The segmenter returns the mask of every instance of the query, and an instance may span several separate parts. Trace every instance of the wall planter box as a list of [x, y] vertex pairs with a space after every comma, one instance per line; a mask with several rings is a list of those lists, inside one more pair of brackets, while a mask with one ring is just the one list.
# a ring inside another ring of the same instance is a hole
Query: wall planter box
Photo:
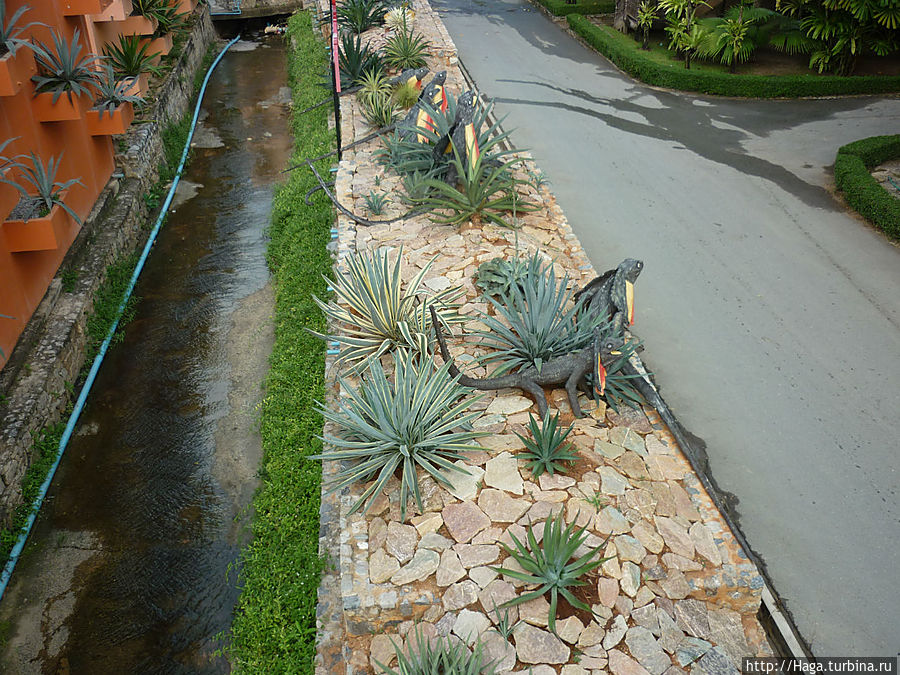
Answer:
[[88, 130], [91, 136], [102, 136], [123, 134], [127, 130], [134, 118], [134, 111], [132, 103], [124, 103], [111, 112], [105, 110], [101, 116], [100, 110], [92, 109], [88, 110], [86, 114], [86, 118]]
[[147, 50], [149, 54], [157, 53], [159, 54], [153, 61], [153, 65], [157, 65], [163, 56], [167, 55], [171, 51], [173, 44], [173, 39], [171, 34], [166, 34], [164, 36], [152, 39], [145, 39], [141, 41], [142, 45], [149, 43]]
[[14, 53], [9, 53], [0, 59], [0, 96], [14, 96], [19, 92], [23, 84], [29, 80], [36, 71], [36, 66], [32, 51], [26, 47], [21, 47]]
[[70, 16], [91, 15], [100, 13], [103, 9], [103, 4], [102, 0], [57, 0], [57, 5], [64, 16]]
[[54, 92], [43, 92], [35, 96], [32, 100], [32, 109], [35, 119], [41, 122], [52, 122], [77, 120], [83, 118], [85, 105], [79, 96], [70, 97], [64, 93], [53, 103]]
[[125, 92], [129, 95], [140, 96], [146, 98], [149, 93], [149, 74], [145, 72], [140, 74], [131, 84]]
[[140, 15], [132, 15], [117, 24], [116, 28], [118, 33], [124, 35], [151, 35], [156, 30], [157, 26], [156, 20]]
[[55, 204], [49, 214], [43, 217], [30, 219], [26, 222], [21, 220], [6, 220], [2, 226], [2, 234], [7, 250], [13, 253], [35, 251], [56, 250], [64, 238], [71, 221], [71, 216], [62, 208]]
[[4, 221], [16, 206], [22, 194], [15, 188], [5, 183], [0, 183], [0, 222]]
[[92, 22], [113, 22], [126, 20], [130, 15], [133, 10], [131, 0], [101, 0], [101, 10], [97, 13], [91, 16]]

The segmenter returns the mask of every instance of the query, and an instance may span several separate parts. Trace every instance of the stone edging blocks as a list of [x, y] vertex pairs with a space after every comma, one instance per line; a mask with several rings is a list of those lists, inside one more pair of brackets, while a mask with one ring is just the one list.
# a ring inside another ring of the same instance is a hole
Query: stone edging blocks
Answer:
[[[488, 450], [469, 453], [465, 463], [472, 476], [450, 475], [454, 489], [446, 490], [429, 477], [419, 477], [426, 511], [401, 522], [396, 478], [365, 516], [347, 513], [364, 486], [355, 485], [341, 495], [323, 495], [321, 551], [333, 562], [320, 587], [317, 673], [375, 673], [375, 662], [390, 664], [395, 644], [408, 646], [415, 622], [426, 637], [444, 636], [471, 645], [480, 638], [488, 660], [496, 660], [499, 672], [578, 675], [605, 673], [673, 675], [687, 668], [709, 674], [736, 673], [743, 656], [771, 654], [757, 617], [764, 580], [739, 545], [668, 430], [653, 409], [613, 411], [585, 400], [583, 406], [591, 416], [576, 421], [571, 439], [580, 455], [572, 474], [533, 478], [516, 456], [534, 403], [518, 390], [491, 391], [471, 408], [484, 411], [474, 427], [492, 434], [481, 441]], [[435, 259], [425, 285], [435, 292], [454, 284], [466, 290], [461, 314], [485, 309], [471, 279], [481, 261], [540, 250], [579, 287], [596, 274], [551, 192], [530, 187], [529, 198], [542, 204], [540, 211], [521, 215], [517, 232], [490, 225], [438, 226], [423, 216], [364, 228], [339, 215], [336, 265], [353, 251], [402, 245], [405, 280]], [[538, 523], [562, 510], [567, 521], [587, 527], [589, 547], [608, 540], [602, 555], [611, 556], [598, 580], [594, 618], [559, 615], [556, 636], [546, 630], [548, 605], [543, 598], [510, 609], [510, 619], [522, 621], [508, 641], [495, 630], [493, 608], [521, 592], [521, 583], [498, 575], [491, 567], [511, 563], [500, 544], [523, 538], [528, 523]], [[356, 213], [365, 214], [364, 198], [379, 177], [381, 190], [390, 193], [400, 182], [375, 162], [373, 141], [345, 153], [335, 180], [335, 196]], [[443, 24], [425, 0], [414, 0], [415, 28], [435, 46], [429, 64], [432, 71], [447, 69], [447, 90], [458, 95], [465, 87], [455, 48]], [[370, 132], [353, 97], [342, 98], [342, 134], [345, 144]], [[451, 343], [451, 352], [476, 378], [484, 373], [470, 364], [480, 348], [465, 339]], [[548, 397], [566, 425], [573, 419], [563, 389], [556, 389]], [[331, 405], [340, 395], [332, 360], [325, 365]], [[402, 213], [394, 206], [378, 218], [389, 219]], [[337, 469], [326, 461], [325, 480]], [[599, 495], [604, 503], [595, 506], [589, 498]], [[524, 152], [527, 170], [535, 166]]]

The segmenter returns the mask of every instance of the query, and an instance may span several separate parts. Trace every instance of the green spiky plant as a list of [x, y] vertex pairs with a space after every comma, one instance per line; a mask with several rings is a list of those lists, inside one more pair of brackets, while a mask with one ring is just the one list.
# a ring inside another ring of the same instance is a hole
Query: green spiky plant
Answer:
[[386, 205], [390, 201], [385, 193], [370, 191], [365, 197], [364, 199], [367, 210], [372, 214], [377, 216], [382, 214]]
[[586, 527], [576, 529], [575, 523], [565, 526], [562, 509], [556, 518], [550, 517], [544, 522], [542, 543], [537, 543], [533, 524], [526, 529], [527, 546], [512, 534], [513, 547], [501, 542], [507, 554], [517, 562], [523, 571], [502, 567], [492, 567], [493, 570], [512, 578], [538, 587], [503, 604], [500, 608], [511, 607], [550, 594], [548, 628], [555, 634], [555, 623], [558, 600], [560, 595], [574, 607], [588, 611], [593, 610], [571, 592], [571, 588], [588, 585], [582, 577], [598, 567], [611, 558], [596, 557], [606, 542], [573, 561], [576, 552], [587, 539]]
[[359, 81], [359, 85], [360, 89], [357, 93], [357, 97], [363, 107], [370, 101], [376, 99], [382, 99], [391, 95], [391, 87], [389, 79], [383, 71], [377, 70], [364, 72]]
[[359, 84], [366, 73], [385, 71], [381, 56], [377, 51], [371, 50], [367, 44], [363, 45], [359, 35], [342, 34], [339, 52], [339, 65], [342, 83], [345, 87], [351, 84]]
[[96, 87], [96, 95], [94, 101], [93, 108], [98, 110], [100, 117], [107, 111], [111, 117], [116, 109], [123, 104], [128, 103], [138, 106], [144, 103], [143, 97], [129, 94], [127, 93], [132, 85], [134, 78], [127, 77], [121, 80], [117, 77], [112, 66], [106, 63], [102, 67], [102, 73], [98, 79]]
[[427, 180], [431, 193], [420, 205], [432, 212], [430, 218], [436, 223], [458, 225], [471, 221], [478, 223], [488, 222], [505, 227], [515, 227], [515, 223], [509, 220], [507, 214], [535, 211], [538, 207], [519, 194], [516, 187], [525, 182], [513, 176], [513, 170], [522, 161], [518, 159], [509, 160], [497, 166], [489, 165], [482, 154], [464, 164], [454, 147], [452, 163], [455, 167], [459, 183], [458, 187], [434, 178]]
[[[56, 178], [62, 158], [62, 153], [57, 157], [51, 157], [45, 165], [39, 156], [31, 151], [28, 155], [31, 164], [16, 163], [19, 173], [19, 177], [32, 187], [36, 194], [29, 194], [28, 190], [20, 184], [4, 177], [0, 177], [0, 181], [17, 189], [25, 199], [36, 199], [39, 204], [38, 217], [46, 216], [56, 204], [69, 213], [81, 225], [81, 218], [62, 200], [63, 193], [73, 185], [83, 185], [79, 178], [75, 178], [62, 182], [57, 181]], [[28, 220], [27, 214], [23, 220]]]
[[499, 257], [483, 262], [477, 269], [475, 275], [475, 285], [484, 295], [493, 296], [508, 296], [513, 285], [521, 287], [525, 283], [529, 283], [529, 277], [542, 274], [544, 263], [538, 252], [524, 259], [517, 255], [512, 259]]
[[462, 642], [453, 642], [443, 637], [433, 640], [423, 637], [418, 625], [415, 630], [415, 647], [405, 651], [398, 644], [394, 643], [395, 654], [398, 661], [397, 671], [375, 661], [378, 667], [384, 675], [494, 675], [496, 668], [492, 663], [485, 663], [481, 643], [477, 641], [471, 653]]
[[401, 70], [426, 66], [426, 56], [431, 45], [425, 37], [415, 32], [404, 24], [396, 33], [387, 40], [383, 50], [385, 63], [390, 67]]
[[529, 429], [531, 433], [530, 437], [515, 433], [523, 442], [526, 448], [518, 454], [526, 461], [526, 465], [536, 479], [545, 472], [552, 476], [556, 472], [564, 473], [562, 465], [574, 463], [577, 459], [577, 455], [573, 451], [573, 445], [565, 441], [575, 426], [571, 425], [563, 431], [559, 427], [559, 413], [551, 417], [548, 411], [540, 422], [533, 415], [529, 413]]
[[37, 25], [44, 25], [37, 22], [32, 22], [22, 25], [18, 24], [23, 15], [31, 9], [28, 5], [23, 5], [17, 10], [7, 19], [6, 11], [5, 0], [0, 0], [0, 58], [8, 52], [14, 54], [19, 48], [29, 46], [28, 41], [23, 37], [26, 30], [32, 26]]
[[499, 363], [492, 376], [498, 376], [517, 369], [533, 367], [540, 370], [544, 362], [556, 357], [567, 355], [589, 346], [594, 341], [594, 331], [607, 323], [603, 318], [584, 310], [580, 304], [573, 303], [567, 274], [558, 280], [552, 265], [540, 263], [541, 273], [526, 276], [523, 284], [511, 286], [508, 294], [504, 294], [498, 299], [487, 297], [495, 311], [495, 315], [481, 313], [478, 318], [489, 330], [476, 332], [483, 346], [494, 350], [480, 358], [483, 363]]
[[369, 98], [362, 106], [363, 117], [365, 118], [368, 124], [377, 129], [381, 129], [390, 126], [397, 118], [399, 113], [395, 105], [389, 96]]
[[150, 42], [142, 42], [141, 37], [136, 35], [120, 35], [117, 43], [108, 44], [104, 49], [104, 53], [109, 60], [117, 76], [137, 78], [144, 73], [156, 74], [160, 72], [159, 68], [152, 65], [153, 60], [160, 55], [160, 52], [150, 52]]
[[462, 321], [453, 302], [463, 293], [462, 289], [452, 287], [430, 295], [423, 288], [423, 281], [433, 262], [429, 262], [405, 288], [401, 277], [402, 247], [398, 253], [394, 262], [390, 262], [388, 249], [383, 248], [371, 253], [362, 251], [346, 258], [346, 271], [337, 275], [333, 283], [336, 299], [326, 304], [315, 297], [316, 302], [329, 318], [341, 324], [341, 334], [330, 337], [344, 346], [336, 362], [354, 364], [358, 370], [388, 351], [400, 348], [412, 349], [424, 354], [428, 352], [433, 333], [429, 306], [434, 305], [440, 319], [445, 326]]
[[80, 33], [76, 28], [71, 41], [67, 41], [59, 32], [54, 30], [51, 34], [54, 45], [52, 50], [42, 43], [31, 45], [39, 72], [32, 78], [36, 85], [35, 94], [46, 92], [53, 92], [52, 100], [55, 104], [64, 93], [71, 101], [72, 97], [90, 93], [97, 80], [97, 72], [93, 66], [101, 59], [97, 55], [88, 53], [82, 56], [82, 46], [79, 41]]
[[152, 12], [152, 17], [157, 20], [157, 27], [153, 33], [153, 37], [162, 37], [168, 34], [186, 30], [190, 15], [186, 12], [179, 12], [177, 6], [165, 3]]
[[344, 0], [337, 8], [337, 21], [340, 26], [349, 30], [356, 34], [362, 33], [371, 28], [383, 23], [387, 9], [386, 3], [382, 0]]
[[391, 94], [391, 98], [398, 107], [407, 110], [411, 108], [416, 103], [421, 92], [414, 83], [404, 82], [397, 86]]
[[424, 509], [416, 470], [422, 469], [442, 486], [452, 485], [442, 471], [467, 472], [452, 462], [463, 459], [462, 452], [479, 448], [471, 442], [488, 433], [471, 431], [471, 423], [482, 413], [465, 411], [476, 399], [463, 399], [469, 391], [449, 375], [449, 363], [437, 369], [430, 355], [416, 356], [404, 349], [393, 354], [394, 368], [393, 383], [389, 380], [379, 360], [371, 360], [369, 369], [356, 389], [342, 379], [341, 384], [345, 391], [335, 412], [324, 405], [320, 406], [322, 415], [341, 429], [338, 436], [326, 435], [323, 440], [332, 448], [312, 458], [317, 459], [349, 462], [335, 475], [328, 492], [337, 491], [358, 482], [374, 481], [352, 505], [350, 512], [367, 511], [375, 497], [382, 492], [391, 477], [400, 472], [400, 498], [401, 520], [406, 520], [407, 501], [411, 495], [422, 513]]

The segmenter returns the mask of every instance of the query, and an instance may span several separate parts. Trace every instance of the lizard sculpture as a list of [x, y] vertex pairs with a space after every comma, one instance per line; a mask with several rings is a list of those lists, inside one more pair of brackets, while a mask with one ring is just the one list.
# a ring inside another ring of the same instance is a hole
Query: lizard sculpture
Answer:
[[449, 372], [461, 385], [481, 390], [488, 390], [515, 387], [523, 389], [534, 397], [542, 418], [546, 416], [548, 407], [543, 387], [564, 384], [573, 414], [577, 417], [585, 416], [578, 401], [578, 387], [583, 384], [586, 376], [593, 371], [595, 383], [599, 384], [598, 394], [603, 395], [605, 386], [606, 370], [604, 363], [609, 363], [612, 357], [619, 356], [624, 345], [624, 338], [607, 338], [600, 343], [599, 334], [595, 332], [595, 339], [592, 345], [577, 352], [548, 360], [539, 371], [531, 366], [512, 374], [491, 378], [478, 379], [461, 374], [450, 356], [434, 307], [430, 307], [432, 322], [443, 359], [450, 364]]
[[424, 137], [419, 133], [420, 129], [429, 128], [433, 129], [433, 121], [421, 104], [426, 103], [434, 109], [446, 110], [447, 102], [444, 86], [446, 79], [446, 71], [437, 72], [430, 82], [424, 87], [416, 103], [410, 110], [402, 121], [396, 125], [403, 139], [408, 140], [415, 138], [421, 141]]
[[[574, 295], [575, 301], [584, 303], [591, 313], [606, 317], [618, 326], [623, 325], [627, 322], [629, 326], [634, 324], [634, 285], [643, 268], [643, 261], [628, 258], [624, 260], [617, 268], [608, 271], [592, 280]], [[622, 334], [618, 329], [615, 334]]]

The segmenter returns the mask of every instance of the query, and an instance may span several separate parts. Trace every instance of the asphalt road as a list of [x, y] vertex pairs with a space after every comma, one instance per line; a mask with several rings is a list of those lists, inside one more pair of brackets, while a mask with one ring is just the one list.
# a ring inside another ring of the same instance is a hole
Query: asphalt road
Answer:
[[828, 190], [836, 148], [854, 139], [900, 131], [900, 99], [863, 97], [821, 101], [738, 101], [653, 90], [629, 79], [522, 0], [436, 0], [436, 5], [479, 89], [496, 101], [517, 146], [531, 149], [597, 270], [606, 270], [627, 256], [645, 260], [645, 269], [636, 286], [636, 331], [646, 346], [644, 357], [683, 426], [706, 443], [712, 474], [720, 488], [738, 497], [740, 525], [804, 637], [817, 655], [896, 655], [900, 650], [900, 455], [900, 250], [844, 209]]

